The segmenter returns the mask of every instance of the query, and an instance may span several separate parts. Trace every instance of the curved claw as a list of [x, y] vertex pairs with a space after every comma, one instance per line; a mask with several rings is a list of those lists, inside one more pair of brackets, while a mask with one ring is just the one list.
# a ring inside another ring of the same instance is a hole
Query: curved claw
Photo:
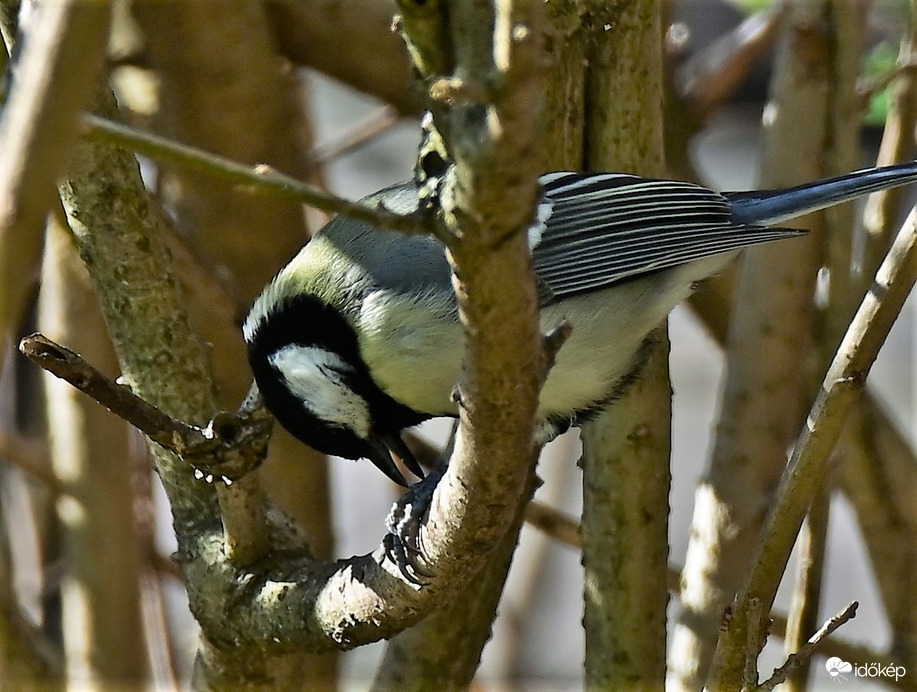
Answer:
[[423, 480], [413, 485], [393, 506], [386, 520], [386, 525], [389, 531], [384, 542], [387, 557], [393, 561], [406, 580], [415, 585], [424, 586], [423, 578], [432, 578], [434, 575], [421, 565], [419, 561], [429, 561], [421, 543], [421, 523], [431, 503], [435, 489], [445, 470], [444, 467], [435, 470]]
[[395, 564], [406, 581], [419, 587], [425, 586], [428, 582], [423, 580], [424, 578], [431, 579], [433, 575], [421, 568], [409, 555], [405, 545], [393, 534], [387, 534], [383, 541], [386, 556]]

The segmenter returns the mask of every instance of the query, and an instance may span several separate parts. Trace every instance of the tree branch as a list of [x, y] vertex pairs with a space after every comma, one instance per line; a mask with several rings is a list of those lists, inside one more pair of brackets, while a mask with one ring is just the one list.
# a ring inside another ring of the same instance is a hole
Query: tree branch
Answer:
[[748, 17], [736, 28], [715, 41], [678, 69], [676, 73], [676, 87], [679, 96], [691, 110], [696, 123], [708, 120], [747, 77], [749, 73], [765, 53], [773, 48], [779, 32], [780, 25], [786, 14], [785, 3], [773, 3], [763, 10]]
[[[911, 69], [901, 71], [895, 79], [890, 110], [886, 121], [876, 165], [889, 165], [913, 158], [915, 125], [917, 125], [917, 69], [913, 68], [914, 53], [917, 48], [917, 16], [911, 11], [909, 31], [902, 43], [898, 58], [898, 66], [911, 63]], [[900, 212], [902, 190], [892, 189], [874, 193], [867, 198], [863, 213], [863, 222], [867, 237], [863, 271], [867, 275], [872, 273], [886, 251], [894, 229], [894, 225]]]
[[769, 513], [762, 541], [752, 562], [754, 566], [734, 604], [731, 624], [718, 643], [710, 684], [713, 690], [734, 688], [734, 681], [741, 678], [741, 654], [747, 626], [746, 613], [750, 599], [757, 598], [770, 608], [804, 515], [822, 475], [832, 448], [846, 419], [847, 412], [862, 390], [865, 380], [878, 352], [917, 278], [917, 208], [911, 212], [877, 274], [875, 282], [860, 306], [829, 369], [817, 398], [810, 411], [779, 488], [776, 500]]
[[187, 424], [173, 418], [135, 394], [127, 387], [112, 381], [75, 353], [40, 334], [33, 334], [22, 339], [19, 350], [35, 364], [67, 382], [138, 429], [159, 445], [180, 456], [196, 470], [196, 476], [211, 482], [214, 478], [230, 484], [255, 468], [263, 460], [273, 420], [263, 408], [248, 400], [236, 415], [219, 414], [203, 427]]
[[158, 161], [183, 166], [189, 169], [210, 175], [225, 182], [243, 186], [248, 191], [291, 199], [325, 211], [339, 213], [382, 229], [399, 231], [412, 234], [430, 233], [433, 229], [432, 220], [421, 210], [411, 216], [392, 213], [381, 206], [372, 206], [342, 199], [264, 165], [249, 166], [225, 157], [214, 154], [92, 114], [84, 114], [81, 121], [91, 139], [117, 145]]
[[[438, 576], [422, 591], [405, 583], [395, 567], [385, 560], [382, 546], [374, 554], [331, 564], [304, 558], [295, 536], [277, 526], [276, 551], [265, 557], [254, 574], [228, 561], [224, 535], [215, 529], [212, 493], [191, 482], [178, 459], [159, 457], [160, 470], [175, 513], [179, 550], [193, 609], [211, 643], [240, 652], [344, 649], [394, 634], [432, 610], [448, 593], [466, 583], [504, 534], [524, 495], [538, 386], [543, 369], [542, 343], [537, 331], [536, 301], [524, 233], [535, 198], [537, 166], [532, 165], [538, 44], [534, 12], [541, 3], [531, 2], [520, 15], [502, 15], [501, 48], [511, 57], [501, 68], [506, 87], [494, 108], [505, 129], [472, 132], [482, 121], [471, 117], [458, 147], [463, 158], [449, 210], [461, 228], [451, 249], [464, 281], [461, 301], [469, 329], [469, 347], [464, 416], [472, 431], [460, 437], [453, 463], [431, 509], [424, 541]], [[171, 276], [148, 218], [123, 218], [124, 208], [150, 214], [147, 204], [121, 203], [114, 193], [127, 177], [123, 155], [105, 148], [86, 151], [77, 175], [64, 191], [81, 252], [88, 259], [127, 378], [137, 393], [177, 419], [199, 422], [211, 404], [197, 355], [179, 360], [174, 350], [163, 346], [162, 335], [183, 339], [188, 335]], [[150, 249], [158, 265], [145, 254], [124, 253], [124, 247]], [[477, 31], [480, 22], [469, 14], [464, 25]], [[475, 229], [469, 219], [488, 219], [485, 227]], [[479, 211], [485, 204], [500, 212], [492, 214]], [[507, 276], [519, 277], [508, 292]], [[520, 392], [526, 392], [527, 405], [519, 406]], [[181, 389], [159, 388], [164, 381]], [[106, 160], [111, 170], [96, 170]], [[101, 186], [110, 193], [96, 196]]]
[[403, 115], [418, 115], [421, 110], [421, 100], [411, 88], [411, 65], [398, 38], [391, 30], [396, 6], [391, 0], [312, 0], [305, 2], [298, 0], [265, 0], [265, 6], [279, 51], [295, 64], [314, 68], [357, 89], [390, 103]]
[[[784, 641], [784, 650], [788, 653], [801, 650], [810, 632], [816, 629], [821, 598], [832, 488], [831, 479], [826, 479], [813, 499], [808, 511], [798, 542], [798, 560], [792, 597]], [[806, 692], [809, 688], [808, 680], [810, 671], [808, 660], [800, 660], [795, 666], [787, 685], [787, 692]]]
[[0, 456], [4, 461], [17, 467], [46, 487], [51, 493], [56, 495], [65, 492], [61, 481], [50, 467], [47, 450], [43, 446], [17, 435], [0, 431]]
[[767, 680], [754, 687], [755, 692], [769, 692], [781, 683], [785, 681], [792, 672], [802, 667], [825, 639], [841, 626], [855, 617], [859, 602], [853, 601], [826, 622], [796, 653], [789, 656], [784, 664], [777, 668]]
[[[652, 333], [640, 379], [592, 420], [581, 426], [583, 483], [582, 541], [584, 574], [585, 686], [590, 689], [656, 690], [663, 686], [666, 672], [666, 636], [668, 532], [671, 436], [671, 387], [668, 368], [669, 342], [665, 325]], [[586, 166], [593, 170], [629, 170], [654, 178], [665, 175], [664, 124], [655, 115], [663, 99], [663, 12], [657, 0], [641, 0], [622, 4], [596, 2], [588, 4], [596, 13], [591, 22], [593, 34], [588, 35], [585, 112]], [[615, 26], [615, 36], [605, 33], [606, 26]]]

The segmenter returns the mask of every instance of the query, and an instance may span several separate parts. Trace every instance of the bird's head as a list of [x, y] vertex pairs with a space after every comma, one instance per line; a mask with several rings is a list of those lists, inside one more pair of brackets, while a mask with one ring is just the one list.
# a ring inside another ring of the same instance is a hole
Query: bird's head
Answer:
[[403, 441], [401, 431], [420, 422], [424, 417], [399, 403], [383, 392], [373, 380], [359, 352], [358, 341], [353, 329], [337, 310], [308, 292], [285, 295], [266, 292], [257, 301], [245, 323], [243, 331], [254, 376], [266, 406], [285, 429], [307, 445], [323, 453], [351, 459], [367, 458], [395, 482], [405, 486], [409, 485], [392, 457], [396, 454], [412, 472], [422, 477], [422, 470]]

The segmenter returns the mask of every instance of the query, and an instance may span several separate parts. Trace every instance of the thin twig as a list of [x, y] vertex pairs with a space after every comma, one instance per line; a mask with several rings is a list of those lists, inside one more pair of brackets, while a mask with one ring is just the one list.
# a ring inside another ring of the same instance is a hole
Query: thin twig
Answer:
[[582, 541], [579, 523], [555, 509], [538, 501], [533, 501], [527, 506], [525, 516], [526, 522], [558, 541], [576, 549], [582, 549]]
[[125, 387], [106, 377], [77, 354], [38, 333], [22, 338], [20, 349], [25, 356], [47, 371], [64, 380], [146, 434], [150, 439], [187, 460], [198, 470], [197, 475], [210, 481], [216, 476], [228, 484], [244, 475], [263, 460], [272, 420], [266, 412], [251, 403], [252, 397], [247, 398], [239, 414], [219, 413], [203, 429], [172, 418]]
[[[802, 647], [807, 637], [818, 625], [818, 616], [824, 577], [826, 543], [830, 512], [832, 483], [827, 478], [812, 501], [797, 544], [798, 554], [796, 576], [784, 642], [784, 649], [788, 654]], [[809, 689], [808, 684], [810, 670], [808, 661], [800, 664], [787, 682], [787, 692], [805, 692]]]
[[433, 219], [421, 209], [409, 214], [398, 214], [387, 210], [380, 204], [374, 206], [342, 199], [264, 165], [249, 166], [218, 155], [91, 114], [83, 114], [82, 121], [87, 136], [119, 145], [153, 159], [181, 166], [236, 184], [243, 185], [253, 192], [288, 198], [325, 211], [337, 213], [362, 221], [384, 230], [394, 230], [411, 234], [424, 234], [433, 232]]
[[763, 647], [758, 635], [763, 615], [761, 601], [753, 598], [749, 603], [748, 616], [749, 625], [747, 635], [745, 658], [745, 666], [743, 676], [743, 692], [755, 689], [758, 683], [757, 664], [757, 659], [760, 651]]
[[[853, 663], [876, 663], [884, 667], [901, 665], [901, 661], [887, 652], [875, 649], [863, 644], [838, 637], [832, 637], [821, 644], [820, 651], [821, 655], [827, 658], [834, 657]], [[787, 615], [771, 611], [771, 634], [775, 637], [786, 639]]]
[[867, 107], [869, 102], [875, 95], [889, 87], [893, 81], [899, 77], [912, 73], [917, 67], [917, 60], [911, 58], [897, 64], [881, 74], [871, 79], [865, 79], [857, 84], [857, 95], [862, 100], [864, 111]]
[[[887, 165], [911, 159], [914, 148], [914, 129], [917, 122], [917, 72], [913, 68], [893, 72], [895, 76], [890, 108], [886, 120], [876, 164]], [[884, 190], [868, 196], [863, 212], [863, 224], [866, 231], [866, 245], [861, 262], [861, 274], [871, 275], [891, 241], [893, 226], [900, 211], [901, 190]], [[917, 43], [917, 18], [911, 14], [908, 34], [903, 41], [899, 52], [898, 64], [912, 68], [914, 64], [913, 54]]]
[[388, 131], [398, 123], [399, 117], [397, 110], [390, 104], [382, 106], [344, 131], [332, 140], [315, 146], [310, 150], [305, 166], [310, 170], [342, 156], [358, 148], [366, 145], [376, 138]]
[[139, 429], [156, 442], [177, 452], [203, 441], [200, 429], [177, 421], [133, 393], [128, 387], [118, 384], [106, 377], [77, 354], [54, 342], [41, 334], [36, 333], [22, 338], [19, 349], [27, 358], [52, 374], [66, 381]]
[[756, 692], [768, 692], [784, 681], [793, 670], [802, 666], [811, 656], [823, 641], [842, 625], [854, 618], [859, 604], [857, 601], [853, 601], [831, 618], [800, 648], [798, 652], [789, 656], [784, 664], [775, 670], [770, 678], [754, 688]]

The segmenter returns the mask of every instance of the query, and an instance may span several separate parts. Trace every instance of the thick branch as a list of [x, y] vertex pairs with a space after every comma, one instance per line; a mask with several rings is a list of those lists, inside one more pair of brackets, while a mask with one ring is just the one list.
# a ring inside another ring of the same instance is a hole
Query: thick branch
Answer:
[[[432, 689], [463, 689], [469, 686], [478, 667], [484, 645], [492, 633], [491, 627], [517, 545], [522, 524], [523, 503], [519, 503], [517, 516], [484, 567], [478, 574], [445, 605], [435, 610], [429, 617], [390, 640], [372, 687], [373, 692], [421, 692]], [[533, 461], [525, 499], [531, 496], [536, 486]]]
[[[663, 687], [666, 669], [666, 638], [669, 466], [671, 443], [671, 387], [668, 370], [668, 336], [664, 326], [652, 334], [653, 343], [639, 381], [595, 418], [582, 426], [583, 510], [582, 528], [584, 573], [585, 682], [588, 689], [656, 690]], [[631, 170], [651, 177], [664, 175], [664, 135], [661, 121], [655, 116], [663, 99], [663, 16], [659, 1], [641, 0], [612, 8], [613, 3], [590, 3], [598, 12], [590, 38], [586, 87], [586, 165], [593, 170]], [[615, 39], [603, 34], [606, 23], [615, 27]]]

